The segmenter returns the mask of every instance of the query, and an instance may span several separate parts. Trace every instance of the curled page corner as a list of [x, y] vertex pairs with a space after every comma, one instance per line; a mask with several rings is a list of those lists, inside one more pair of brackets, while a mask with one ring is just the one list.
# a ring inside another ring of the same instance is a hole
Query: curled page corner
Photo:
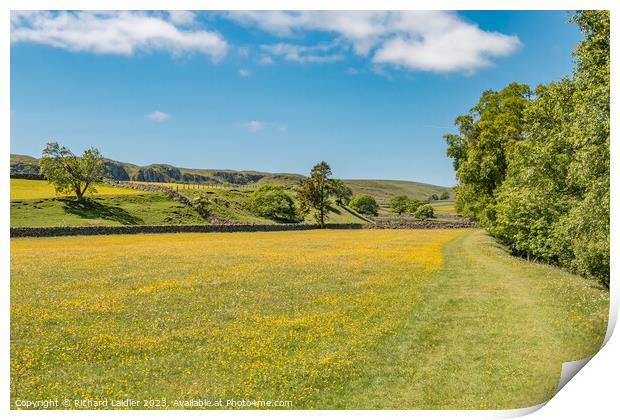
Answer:
[[560, 379], [556, 390], [554, 395], [558, 393], [583, 367], [595, 356], [593, 355], [583, 359], [562, 363], [562, 369]]

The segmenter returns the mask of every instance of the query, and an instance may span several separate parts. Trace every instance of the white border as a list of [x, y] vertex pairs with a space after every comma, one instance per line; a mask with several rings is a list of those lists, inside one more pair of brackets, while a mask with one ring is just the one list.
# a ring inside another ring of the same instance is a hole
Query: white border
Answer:
[[[612, 110], [611, 129], [613, 138], [618, 131], [618, 119], [613, 117], [619, 93], [617, 79], [618, 50], [619, 2], [608, 0], [466, 0], [407, 1], [402, 0], [364, 1], [341, 0], [337, 2], [322, 0], [306, 1], [262, 0], [258, 1], [222, 0], [207, 1], [189, 0], [134, 0], [130, 2], [118, 0], [62, 0], [52, 1], [30, 0], [2, 2], [0, 9], [1, 39], [0, 79], [2, 96], [0, 108], [2, 159], [8, 164], [10, 149], [10, 10], [90, 9], [95, 10], [201, 10], [342, 10], [347, 9], [372, 10], [534, 10], [610, 9], [612, 18]], [[611, 207], [612, 257], [612, 277], [610, 319], [605, 346], [582, 371], [559, 392], [543, 409], [536, 412], [532, 418], [581, 418], [588, 416], [597, 419], [614, 418], [618, 412], [618, 378], [620, 374], [620, 364], [615, 354], [620, 354], [620, 343], [617, 336], [611, 336], [618, 314], [618, 265], [613, 261], [619, 261], [618, 246], [618, 179], [619, 157], [615, 139], [611, 141], [612, 199]], [[294, 417], [306, 418], [319, 415], [334, 418], [345, 416], [366, 417], [467, 418], [499, 418], [519, 416], [537, 410], [540, 406], [527, 409], [500, 411], [350, 411], [345, 412], [319, 411], [293, 412]], [[1, 250], [0, 263], [4, 288], [0, 296], [2, 309], [0, 331], [2, 337], [0, 373], [0, 399], [4, 413], [10, 410], [9, 382], [10, 374], [9, 354], [9, 277], [10, 241], [7, 234], [0, 243]], [[219, 418], [261, 417], [282, 418], [290, 416], [291, 412], [277, 411], [264, 412], [252, 411], [212, 411], [207, 414], [199, 411], [183, 411], [165, 412], [147, 412], [151, 417], [176, 416], [183, 417], [208, 415]], [[101, 418], [141, 415], [145, 412], [110, 412], [10, 411], [11, 416], [34, 418], [46, 416], [93, 416]], [[0, 209], [5, 233], [9, 227], [9, 200], [5, 200]], [[0, 192], [5, 197], [9, 196], [8, 168], [5, 166]]]

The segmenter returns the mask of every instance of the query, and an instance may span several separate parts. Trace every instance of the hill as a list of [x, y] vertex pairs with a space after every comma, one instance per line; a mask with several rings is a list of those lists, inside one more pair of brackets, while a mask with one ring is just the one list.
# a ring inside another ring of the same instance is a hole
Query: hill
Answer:
[[380, 203], [387, 204], [390, 198], [397, 195], [406, 195], [412, 198], [423, 200], [427, 199], [432, 194], [440, 194], [443, 192], [453, 193], [451, 188], [411, 181], [391, 180], [374, 180], [353, 179], [349, 180], [343, 180], [352, 190], [354, 194], [368, 194], [374, 197]]
[[[225, 169], [200, 169], [182, 168], [167, 164], [154, 164], [143, 166], [106, 159], [105, 164], [108, 176], [113, 179], [124, 181], [179, 183], [242, 185], [269, 183], [290, 187], [299, 185], [305, 177], [299, 174], [283, 173], [274, 173], [246, 170], [242, 171]], [[402, 194], [419, 199], [426, 199], [433, 193], [439, 194], [445, 191], [451, 192], [451, 188], [410, 181], [388, 180], [344, 180], [351, 188], [355, 194], [361, 193], [370, 194], [385, 207], [392, 196]], [[39, 174], [39, 169], [38, 159], [25, 155], [11, 154], [11, 174]]]

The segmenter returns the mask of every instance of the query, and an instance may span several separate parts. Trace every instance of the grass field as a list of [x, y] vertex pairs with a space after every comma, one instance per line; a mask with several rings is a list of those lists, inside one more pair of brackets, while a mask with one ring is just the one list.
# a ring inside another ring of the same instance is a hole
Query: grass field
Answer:
[[[251, 189], [225, 187], [227, 188], [185, 189], [179, 189], [179, 192], [189, 197], [200, 195], [206, 195], [210, 201], [209, 210], [212, 215], [225, 219], [234, 220], [242, 222], [251, 223], [272, 224], [277, 222], [270, 219], [256, 215], [252, 207], [251, 197], [253, 190]], [[334, 203], [329, 207], [327, 223], [367, 223], [366, 219], [361, 217], [355, 212], [348, 208], [339, 206]], [[307, 223], [316, 223], [310, 214], [305, 221]], [[295, 193], [289, 190], [288, 193], [295, 199]]]
[[390, 198], [397, 195], [406, 195], [410, 198], [425, 200], [432, 194], [440, 194], [444, 192], [452, 193], [450, 188], [410, 181], [390, 180], [344, 180], [345, 183], [350, 186], [354, 194], [368, 194], [374, 197], [381, 204], [388, 204]]
[[146, 193], [132, 189], [140, 194], [122, 195], [104, 195], [92, 197], [87, 203], [81, 204], [70, 198], [54, 198], [11, 201], [10, 214], [10, 226], [73, 226], [96, 225], [185, 224], [203, 224], [208, 222], [193, 209], [174, 201], [162, 193]]
[[[56, 194], [53, 186], [48, 182], [44, 180], [38, 180], [18, 179], [10, 178], [10, 197], [11, 201], [15, 200], [38, 199], [54, 197], [58, 196], [62, 197], [67, 195]], [[91, 196], [112, 195], [131, 195], [140, 194], [141, 191], [132, 189], [115, 187], [105, 184], [100, 184], [96, 186], [97, 192]]]
[[557, 386], [562, 362], [589, 356], [599, 348], [606, 326], [609, 294], [591, 282], [557, 269], [513, 258], [480, 230], [388, 230], [332, 231], [318, 230], [301, 232], [135, 235], [80, 238], [24, 238], [11, 240], [11, 399], [77, 398], [165, 398], [171, 406], [175, 399], [201, 398], [291, 400], [296, 408], [515, 408], [537, 404], [549, 398]]
[[440, 201], [432, 201], [431, 206], [433, 207], [436, 214], [441, 214], [453, 216], [458, 214], [457, 213], [454, 200], [442, 200]]

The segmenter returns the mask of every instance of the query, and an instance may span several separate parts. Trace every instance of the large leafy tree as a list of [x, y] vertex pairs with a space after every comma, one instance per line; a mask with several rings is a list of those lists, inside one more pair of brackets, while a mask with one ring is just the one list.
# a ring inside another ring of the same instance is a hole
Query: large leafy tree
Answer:
[[330, 178], [332, 173], [330, 167], [326, 162], [322, 161], [313, 167], [309, 176], [303, 182], [298, 192], [298, 198], [300, 202], [300, 206], [302, 213], [307, 214], [311, 211], [315, 220], [320, 226], [324, 226], [327, 218], [328, 209], [331, 203], [330, 196], [333, 191], [333, 184]]
[[251, 196], [252, 204], [258, 215], [279, 221], [288, 222], [297, 222], [295, 207], [293, 199], [281, 187], [269, 184], [265, 184], [258, 188]]
[[576, 193], [567, 180], [570, 163], [574, 154], [570, 139], [571, 117], [574, 107], [572, 99], [576, 88], [570, 79], [566, 78], [561, 81], [538, 86], [535, 91], [535, 98], [529, 103], [524, 116], [524, 133], [526, 139], [515, 143], [509, 151], [507, 156], [508, 166], [506, 179], [496, 192], [496, 221], [490, 228], [491, 232], [506, 242], [518, 253], [530, 258], [541, 258], [553, 262], [558, 262], [558, 244], [555, 230], [561, 215], [567, 212]]
[[560, 248], [571, 250], [560, 255], [566, 265], [583, 274], [595, 276], [608, 286], [609, 282], [610, 234], [610, 96], [610, 20], [609, 11], [599, 10], [577, 12], [571, 20], [578, 24], [584, 38], [577, 46], [573, 54], [575, 61], [573, 79], [576, 86], [573, 102], [575, 107], [571, 115], [571, 141], [574, 152], [568, 171], [568, 181], [572, 189], [578, 192], [573, 206], [559, 223], [559, 236], [566, 241]]
[[609, 285], [610, 157], [610, 24], [608, 11], [582, 11], [575, 14], [571, 20], [579, 26], [585, 37], [574, 50], [575, 67], [571, 77], [537, 87], [532, 96], [520, 85], [512, 84], [500, 92], [486, 91], [470, 113], [456, 118], [459, 134], [445, 136], [448, 143], [448, 155], [453, 158], [459, 184], [456, 190], [457, 204], [466, 215], [478, 220], [496, 236], [505, 240], [518, 254], [559, 264], [581, 274], [598, 278], [604, 285]]
[[75, 156], [68, 148], [60, 146], [57, 142], [49, 142], [43, 150], [43, 155], [40, 161], [40, 167], [43, 174], [50, 183], [54, 185], [55, 189], [58, 193], [75, 194], [78, 202], [83, 202], [86, 192], [96, 192], [95, 183], [103, 178], [105, 171], [103, 157], [96, 148], [92, 148], [85, 150], [81, 156]]
[[494, 220], [494, 193], [505, 179], [507, 167], [507, 152], [514, 143], [523, 138], [523, 113], [530, 96], [530, 90], [527, 85], [512, 83], [500, 91], [487, 90], [482, 94], [478, 103], [470, 109], [469, 113], [456, 118], [455, 124], [459, 130], [459, 134], [448, 134], [444, 136], [448, 144], [447, 155], [453, 159], [458, 184], [456, 188], [456, 205], [463, 214], [488, 226], [492, 225]]

